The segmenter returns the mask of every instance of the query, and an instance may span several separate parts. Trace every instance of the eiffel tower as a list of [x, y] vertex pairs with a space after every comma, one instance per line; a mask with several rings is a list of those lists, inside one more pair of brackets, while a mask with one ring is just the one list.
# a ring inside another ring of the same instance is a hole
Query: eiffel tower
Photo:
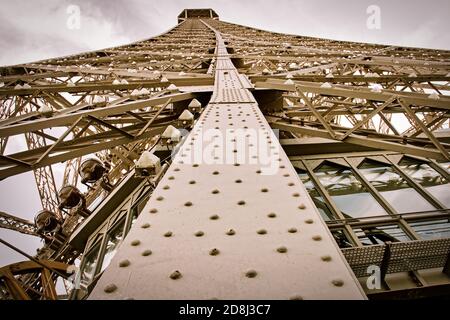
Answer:
[[[167, 32], [147, 40], [108, 49], [0, 68], [0, 135], [1, 141], [0, 180], [32, 170], [43, 207], [32, 222], [1, 211], [0, 226], [44, 239], [44, 244], [35, 257], [0, 268], [0, 293], [1, 299], [396, 299], [448, 296], [450, 289], [450, 134], [449, 127], [450, 51], [358, 43], [276, 33], [221, 21], [213, 9], [185, 9], [178, 17], [178, 24]], [[28, 149], [7, 154], [7, 144], [23, 134]], [[61, 278], [71, 287], [66, 296], [59, 296], [54, 284]], [[57, 187], [52, 169], [64, 167], [63, 184]]]

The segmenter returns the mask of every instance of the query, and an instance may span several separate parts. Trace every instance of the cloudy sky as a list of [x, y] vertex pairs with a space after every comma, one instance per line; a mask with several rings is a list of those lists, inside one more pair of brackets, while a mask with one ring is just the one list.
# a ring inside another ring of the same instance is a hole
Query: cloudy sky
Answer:
[[[450, 0], [409, 1], [391, 0], [343, 0], [339, 1], [311, 0], [197, 0], [126, 0], [0, 0], [0, 65], [9, 65], [115, 46], [147, 38], [162, 33], [175, 25], [177, 15], [185, 8], [214, 8], [222, 20], [274, 31], [335, 39], [420, 47], [450, 49], [450, 20], [448, 16], [450, 9]], [[31, 220], [39, 209], [40, 205], [32, 173], [26, 173], [0, 182], [0, 210]], [[36, 238], [14, 233], [0, 228], [0, 237], [12, 242], [32, 255], [41, 242]], [[0, 244], [0, 266], [24, 259]], [[368, 6], [377, 6], [380, 10], [380, 29], [367, 28], [367, 20], [374, 11], [367, 12]], [[80, 13], [80, 28], [69, 28], [73, 19], [73, 5], [78, 6]], [[54, 168], [59, 181], [62, 168]], [[18, 146], [25, 141], [15, 141]]]

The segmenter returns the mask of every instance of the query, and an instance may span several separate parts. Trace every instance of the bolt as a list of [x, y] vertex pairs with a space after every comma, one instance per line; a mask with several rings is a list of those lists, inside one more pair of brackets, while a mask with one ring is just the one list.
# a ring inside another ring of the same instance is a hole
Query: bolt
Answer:
[[228, 230], [226, 234], [230, 236], [235, 235], [236, 232], [232, 229], [231, 229], [229, 230]]
[[215, 249], [211, 249], [209, 253], [211, 256], [215, 256], [219, 254], [220, 252], [218, 249], [214, 248]]
[[197, 237], [201, 237], [205, 234], [204, 233], [203, 231], [199, 231], [195, 233], [195, 236]]
[[251, 278], [255, 278], [257, 276], [257, 272], [254, 270], [249, 270], [245, 273], [246, 277]]
[[339, 279], [334, 279], [336, 280], [332, 280], [332, 284], [337, 287], [342, 287], [344, 284], [343, 280]]
[[175, 271], [171, 274], [170, 275], [169, 277], [173, 280], [176, 280], [182, 277], [182, 274], [177, 270]]
[[130, 265], [130, 261], [126, 259], [119, 262], [119, 267], [126, 267]]
[[283, 246], [282, 246], [278, 248], [277, 247], [277, 252], [282, 253], [286, 253], [287, 252], [287, 248]]
[[107, 293], [111, 293], [117, 290], [117, 286], [114, 284], [109, 284], [104, 288], [104, 292]]
[[133, 240], [131, 243], [132, 246], [138, 246], [140, 244], [140, 240]]
[[142, 256], [148, 256], [152, 254], [152, 251], [150, 250], [146, 250], [142, 252]]

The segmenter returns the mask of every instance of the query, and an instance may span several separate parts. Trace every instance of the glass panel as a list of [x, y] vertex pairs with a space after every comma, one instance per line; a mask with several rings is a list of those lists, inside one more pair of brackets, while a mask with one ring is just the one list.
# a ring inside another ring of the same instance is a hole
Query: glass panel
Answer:
[[350, 169], [331, 164], [327, 164], [321, 166], [315, 173], [320, 182], [324, 187], [346, 218], [358, 218], [372, 216], [385, 215], [386, 213], [382, 207], [354, 175]]
[[333, 220], [335, 219], [331, 211], [323, 198], [318, 192], [315, 187], [312, 181], [308, 175], [305, 171], [297, 170], [298, 171], [298, 175], [302, 181], [305, 186], [315, 205], [319, 211], [322, 217], [325, 221]]
[[83, 260], [83, 266], [81, 276], [81, 284], [85, 285], [86, 287], [92, 280], [94, 275], [98, 260], [98, 255], [100, 247], [100, 242], [99, 242], [86, 254]]
[[346, 235], [344, 230], [331, 230], [331, 232], [336, 242], [340, 248], [348, 248], [353, 246], [352, 244]]
[[449, 220], [439, 220], [435, 221], [425, 221], [409, 223], [409, 224], [416, 232], [421, 238], [425, 240], [429, 239], [433, 239], [450, 238], [450, 224]]
[[139, 203], [132, 208], [131, 225], [133, 225], [137, 218], [144, 208], [147, 203], [149, 199], [150, 195], [146, 195], [144, 198], [139, 201]]
[[404, 159], [399, 164], [402, 169], [418, 183], [421, 185], [448, 208], [450, 207], [450, 185], [448, 180], [447, 180], [432, 168], [428, 164], [416, 162], [412, 160]]
[[366, 161], [358, 168], [363, 175], [380, 193], [399, 213], [428, 211], [436, 209], [428, 202], [399, 175], [391, 166], [376, 162]]
[[393, 242], [399, 242], [408, 241], [412, 239], [397, 225], [387, 225], [389, 226], [384, 226], [370, 227], [354, 229], [356, 234], [362, 243], [363, 245], [367, 245], [382, 244], [388, 241]]
[[107, 240], [108, 238], [106, 245], [105, 252], [100, 272], [101, 272], [109, 265], [117, 250], [119, 245], [121, 242], [123, 238], [124, 234], [124, 229], [125, 219], [123, 219], [108, 233]]

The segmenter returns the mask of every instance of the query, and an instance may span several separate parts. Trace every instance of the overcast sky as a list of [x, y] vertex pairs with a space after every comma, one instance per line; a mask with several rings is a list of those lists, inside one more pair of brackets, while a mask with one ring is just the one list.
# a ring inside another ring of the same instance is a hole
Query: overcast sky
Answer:
[[[206, 0], [200, 1], [172, 0], [85, 0], [0, 0], [0, 65], [9, 65], [115, 46], [151, 37], [169, 29], [176, 24], [178, 14], [185, 8], [214, 8], [222, 20], [274, 31], [335, 39], [420, 47], [450, 49], [450, 20], [448, 16], [450, 9], [450, 0], [409, 1], [391, 0], [342, 0], [338, 1], [312, 0], [307, 1], [297, 0]], [[40, 204], [32, 173], [27, 173], [0, 182], [0, 210], [31, 220], [40, 208]], [[0, 228], [0, 235], [33, 255], [40, 242], [37, 238], [17, 234]], [[367, 28], [367, 8], [372, 5], [378, 6], [380, 10], [380, 29]], [[0, 244], [0, 266], [24, 259]], [[68, 20], [71, 16], [68, 7], [75, 4], [80, 10], [80, 29], [68, 28]], [[55, 171], [59, 182], [62, 168], [58, 167]]]

